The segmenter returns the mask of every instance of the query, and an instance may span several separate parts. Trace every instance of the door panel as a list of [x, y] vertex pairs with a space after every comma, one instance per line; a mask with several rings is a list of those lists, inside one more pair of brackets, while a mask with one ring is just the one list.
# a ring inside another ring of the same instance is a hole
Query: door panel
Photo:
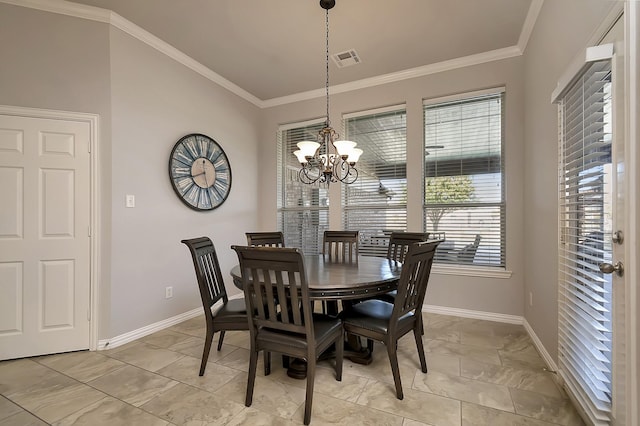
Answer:
[[90, 216], [90, 124], [85, 122], [0, 115], [0, 196], [3, 202], [0, 208], [0, 359], [6, 359], [89, 348], [90, 244], [89, 234]]

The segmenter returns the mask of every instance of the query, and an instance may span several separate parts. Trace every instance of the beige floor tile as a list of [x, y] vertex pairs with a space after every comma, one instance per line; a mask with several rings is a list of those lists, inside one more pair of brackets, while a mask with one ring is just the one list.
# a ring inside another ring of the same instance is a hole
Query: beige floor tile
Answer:
[[186, 383], [201, 389], [213, 392], [219, 389], [225, 384], [242, 373], [241, 371], [221, 365], [217, 363], [209, 362], [206, 367], [205, 372], [203, 376], [199, 376], [201, 360], [191, 357], [186, 356], [178, 360], [159, 370], [157, 373], [181, 382]]
[[4, 397], [0, 396], [0, 420], [10, 417], [14, 415], [23, 411], [23, 409]]
[[223, 394], [214, 394], [184, 384], [180, 384], [160, 394], [140, 408], [176, 425], [192, 425], [225, 424], [238, 414], [244, 409], [243, 405], [232, 401]]
[[125, 366], [126, 364], [97, 352], [81, 351], [83, 352], [74, 352], [47, 356], [35, 358], [37, 362], [71, 377], [82, 382], [87, 382], [95, 379], [105, 374], [109, 373]]
[[404, 387], [404, 400], [398, 400], [395, 396], [395, 386], [386, 383], [376, 382], [370, 382], [358, 400], [358, 404], [396, 415], [439, 426], [444, 425], [460, 426], [460, 401], [455, 400]]
[[33, 415], [26, 411], [21, 411], [17, 413], [3, 419], [0, 419], [0, 426], [44, 426], [49, 425], [37, 417]]
[[185, 356], [179, 353], [144, 343], [138, 343], [122, 350], [108, 355], [111, 357], [150, 371], [156, 371]]
[[[297, 387], [286, 385], [276, 380], [272, 380], [267, 377], [258, 376], [256, 378], [253, 395], [252, 408], [286, 419], [291, 419], [293, 415], [301, 404], [305, 402], [305, 390]], [[246, 393], [247, 379], [247, 375], [243, 373], [235, 378], [224, 386], [214, 394], [224, 400], [240, 404], [244, 406]]]
[[553, 424], [539, 420], [481, 406], [462, 402], [462, 426], [552, 426]]
[[[373, 359], [370, 365], [363, 365], [355, 363], [345, 359], [343, 366], [343, 373], [351, 374], [374, 380], [393, 384], [394, 382], [389, 359], [386, 349], [383, 345], [376, 345], [373, 354]], [[410, 387], [414, 376], [416, 372], [420, 367], [417, 354], [413, 358], [413, 354], [407, 355], [407, 351], [398, 348], [398, 363], [401, 379], [405, 385]], [[427, 366], [429, 362], [429, 358], [427, 354]], [[413, 352], [417, 351], [414, 346]]]
[[[341, 381], [336, 380], [335, 370], [332, 364], [322, 362], [316, 369], [315, 386], [315, 393], [320, 393], [337, 399], [341, 399], [346, 401], [355, 402], [368, 383], [369, 379], [359, 376], [350, 374], [343, 372]], [[295, 379], [287, 376], [286, 369], [279, 367], [272, 370], [268, 378], [272, 380], [276, 380], [288, 386], [293, 386], [304, 390], [306, 386], [306, 380]]]
[[405, 418], [402, 424], [404, 426], [433, 426], [430, 424], [426, 423], [417, 421], [410, 419]]
[[187, 334], [177, 332], [167, 329], [165, 329], [139, 339], [140, 341], [156, 346], [167, 349], [176, 344], [178, 344], [186, 341], [193, 337]]
[[429, 353], [437, 353], [442, 355], [473, 358], [479, 361], [499, 365], [501, 365], [501, 361], [498, 350], [484, 347], [460, 344], [436, 340], [425, 340], [425, 350], [428, 356]]
[[60, 375], [57, 377], [50, 377], [37, 384], [9, 394], [5, 395], [14, 402], [43, 420], [50, 423], [61, 419], [105, 397], [106, 395], [86, 385], [65, 376]]
[[140, 368], [129, 365], [93, 380], [89, 384], [103, 392], [130, 404], [138, 407], [149, 401], [159, 393], [169, 389], [178, 384], [178, 382]]
[[[202, 357], [205, 339], [191, 336], [188, 336], [188, 338], [180, 342], [177, 342], [169, 347], [167, 349], [184, 354], [190, 356], [198, 358]], [[212, 345], [212, 349], [210, 355], [210, 360], [212, 360], [211, 357], [216, 350], [215, 341]], [[223, 350], [225, 349], [223, 346]]]
[[416, 373], [413, 387], [418, 390], [462, 401], [470, 402], [497, 409], [510, 412], [515, 412], [509, 391], [507, 387], [469, 379], [464, 377], [456, 376], [451, 376], [437, 372], [432, 372], [425, 375]]
[[227, 331], [223, 340], [223, 347], [226, 345], [230, 345], [246, 349], [250, 349], [250, 340], [248, 331]]
[[[203, 314], [196, 317], [190, 319], [181, 323], [171, 326], [166, 330], [187, 334], [195, 337], [204, 338], [206, 335], [206, 321]], [[214, 341], [216, 338], [214, 335]]]
[[60, 373], [41, 365], [30, 359], [20, 359], [18, 360], [4, 361], [0, 362], [0, 394], [7, 396], [32, 387], [37, 387], [40, 383], [49, 378], [61, 377]]
[[502, 365], [504, 366], [517, 367], [515, 368], [526, 367], [540, 369], [547, 367], [546, 363], [535, 350], [521, 351], [508, 351], [498, 350]]
[[155, 426], [169, 426], [168, 422], [131, 405], [125, 403], [111, 397], [107, 397], [70, 415], [60, 421], [55, 423], [54, 426], [95, 426], [99, 425], [118, 426], [130, 426], [134, 425]]
[[[347, 426], [360, 425], [383, 426], [401, 426], [403, 421], [401, 416], [392, 414], [374, 409], [370, 407], [342, 400], [335, 399], [323, 394], [315, 394], [313, 401], [311, 419], [311, 424], [315, 426], [326, 425], [342, 425]], [[298, 410], [293, 417], [293, 421], [302, 424], [304, 417], [304, 404]]]
[[545, 421], [571, 426], [584, 424], [579, 415], [573, 406], [570, 400], [566, 399], [553, 398], [533, 392], [515, 389], [511, 389], [511, 393], [517, 414]]
[[553, 374], [537, 368], [532, 368], [524, 365], [518, 368], [514, 367], [506, 367], [489, 364], [481, 363], [468, 359], [463, 359], [461, 375], [468, 378], [486, 382], [539, 393], [552, 397], [558, 398], [562, 398], [563, 394], [556, 382]]
[[286, 426], [299, 425], [299, 422], [275, 416], [255, 409], [251, 407], [245, 407], [244, 410], [234, 417], [226, 426]]

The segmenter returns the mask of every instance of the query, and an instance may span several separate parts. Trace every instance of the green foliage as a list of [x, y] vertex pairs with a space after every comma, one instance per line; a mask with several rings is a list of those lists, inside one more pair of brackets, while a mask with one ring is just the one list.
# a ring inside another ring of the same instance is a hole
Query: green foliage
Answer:
[[427, 216], [433, 224], [434, 232], [437, 232], [440, 221], [444, 215], [460, 208], [455, 204], [468, 202], [472, 199], [474, 192], [474, 188], [470, 176], [440, 176], [442, 177], [427, 178], [425, 182], [425, 198], [428, 209]]

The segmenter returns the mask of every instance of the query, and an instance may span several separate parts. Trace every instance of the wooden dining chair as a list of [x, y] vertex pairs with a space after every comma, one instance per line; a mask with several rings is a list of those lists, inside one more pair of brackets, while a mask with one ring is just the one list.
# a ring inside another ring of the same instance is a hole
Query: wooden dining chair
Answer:
[[[406, 255], [411, 244], [427, 241], [430, 233], [420, 232], [405, 232], [395, 231], [390, 234], [386, 258], [390, 260], [402, 263], [404, 263]], [[397, 294], [397, 289], [376, 297], [393, 304]]]
[[346, 262], [353, 262], [357, 261], [359, 246], [359, 231], [324, 231], [323, 240], [322, 253], [331, 260]]
[[247, 241], [247, 245], [252, 246], [262, 246], [281, 247], [285, 247], [284, 240], [284, 236], [282, 232], [276, 231], [270, 232], [247, 232], [246, 235]]
[[[192, 238], [180, 241], [189, 248], [192, 258], [206, 321], [206, 336], [199, 374], [203, 377], [205, 371], [214, 334], [220, 332], [217, 350], [221, 350], [226, 330], [248, 330], [248, 320], [244, 299], [237, 299], [229, 300], [226, 291], [213, 242], [207, 237]], [[212, 307], [221, 301], [220, 307], [214, 311]]]
[[397, 342], [403, 336], [412, 331], [416, 342], [422, 372], [427, 374], [427, 367], [421, 333], [422, 327], [422, 307], [427, 287], [435, 251], [440, 241], [421, 242], [410, 245], [403, 264], [396, 297], [393, 304], [379, 299], [369, 299], [347, 307], [340, 315], [345, 333], [349, 333], [384, 343], [387, 349], [395, 385], [397, 399], [403, 399], [403, 394], [397, 356]]
[[[231, 246], [237, 253], [239, 261], [245, 298], [248, 312], [252, 312], [250, 324], [250, 360], [245, 405], [251, 407], [256, 374], [258, 353], [265, 350], [265, 376], [270, 372], [270, 353], [274, 352], [307, 360], [306, 389], [306, 398], [304, 414], [304, 424], [309, 425], [311, 414], [316, 364], [318, 358], [326, 349], [335, 344], [336, 353], [335, 364], [336, 379], [341, 382], [344, 344], [342, 324], [340, 319], [313, 312], [302, 252], [296, 248], [250, 247]], [[277, 303], [276, 300], [287, 300], [289, 303]]]

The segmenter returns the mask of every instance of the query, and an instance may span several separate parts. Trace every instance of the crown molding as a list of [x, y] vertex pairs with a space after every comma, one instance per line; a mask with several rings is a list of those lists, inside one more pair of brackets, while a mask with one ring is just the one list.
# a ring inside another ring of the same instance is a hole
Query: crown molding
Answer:
[[539, 14], [542, 8], [544, 0], [532, 0], [529, 10], [525, 19], [519, 39], [517, 45], [521, 52], [524, 54], [527, 45], [534, 28], [536, 22]]
[[[0, 0], [0, 3], [4, 3], [106, 23], [134, 37], [213, 82], [260, 108], [267, 108], [312, 99], [324, 97], [326, 93], [324, 88], [317, 89], [276, 98], [262, 100], [243, 89], [149, 32], [112, 11], [62, 0]], [[330, 94], [343, 93], [372, 87], [490, 62], [519, 56], [523, 53], [544, 0], [532, 0], [519, 40], [517, 45], [400, 71], [329, 87]]]
[[[516, 46], [508, 47], [478, 54], [462, 57], [392, 73], [332, 86], [329, 89], [330, 94], [342, 93], [401, 81], [424, 76], [471, 66], [499, 60], [506, 59], [522, 55], [522, 51]], [[271, 107], [325, 96], [325, 89], [317, 89], [311, 91], [303, 92], [278, 98], [274, 98], [263, 101], [263, 107]]]

